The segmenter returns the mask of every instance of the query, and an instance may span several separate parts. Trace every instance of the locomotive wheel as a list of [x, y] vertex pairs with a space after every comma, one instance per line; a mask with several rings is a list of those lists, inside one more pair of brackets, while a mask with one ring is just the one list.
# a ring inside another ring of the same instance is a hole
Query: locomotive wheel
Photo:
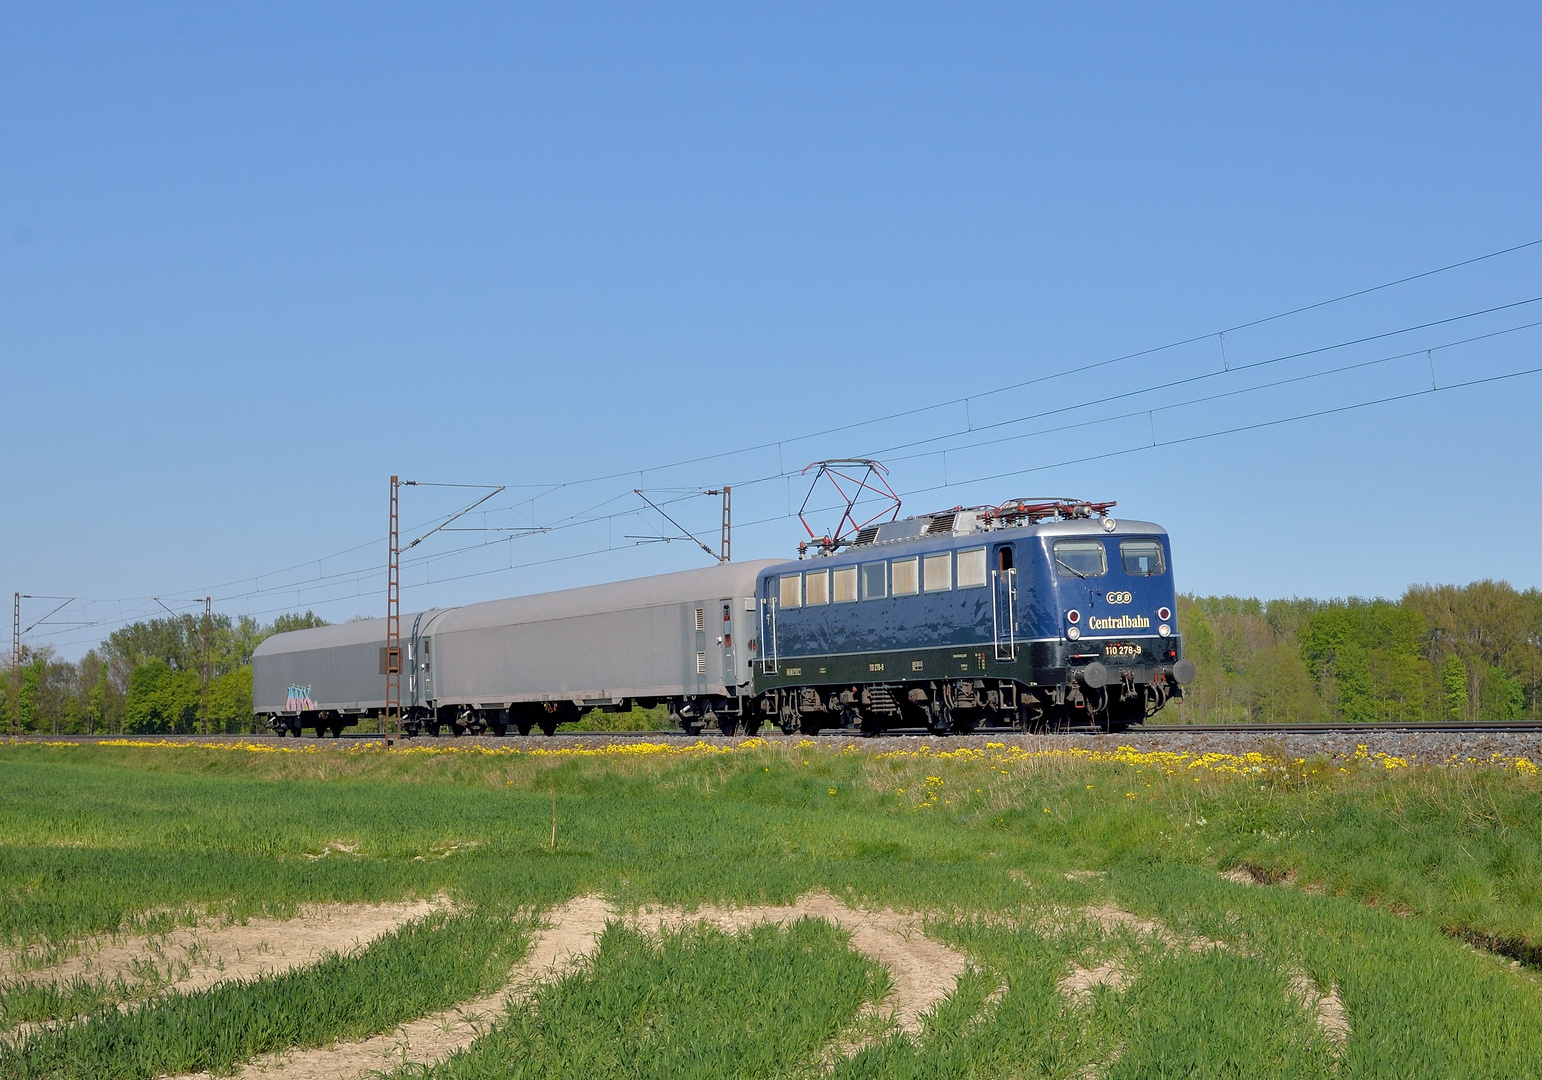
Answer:
[[811, 715], [803, 717], [799, 725], [799, 729], [803, 735], [816, 736], [821, 729], [820, 721], [815, 717]]
[[784, 734], [791, 735], [799, 729], [799, 719], [796, 711], [790, 702], [782, 705], [778, 718], [778, 723]]
[[952, 710], [940, 701], [931, 704], [927, 710], [926, 725], [930, 733], [936, 736], [945, 736], [955, 732], [952, 716]]
[[725, 714], [717, 718], [717, 725], [720, 732], [723, 736], [732, 737], [737, 733], [739, 723], [739, 719], [734, 716]]

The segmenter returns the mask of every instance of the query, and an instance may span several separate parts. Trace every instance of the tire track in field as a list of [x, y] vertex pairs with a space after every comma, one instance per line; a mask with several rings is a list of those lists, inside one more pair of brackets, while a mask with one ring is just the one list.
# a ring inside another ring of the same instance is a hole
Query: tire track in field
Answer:
[[[283, 1076], [287, 1080], [351, 1080], [411, 1064], [427, 1067], [472, 1044], [509, 1006], [529, 996], [540, 985], [567, 973], [593, 952], [608, 921], [617, 919], [637, 930], [652, 934], [705, 922], [732, 933], [764, 922], [783, 924], [805, 917], [822, 918], [850, 933], [852, 948], [889, 969], [895, 988], [889, 1001], [891, 1022], [907, 1034], [919, 1032], [923, 1015], [953, 991], [968, 962], [962, 954], [923, 935], [919, 919], [886, 909], [877, 912], [854, 909], [828, 894], [809, 894], [791, 905], [726, 908], [705, 906], [689, 914], [678, 908], [653, 908], [622, 917], [601, 895], [578, 897], [549, 912], [526, 957], [515, 968], [505, 986], [493, 994], [402, 1025], [392, 1031], [365, 1040], [313, 1049], [272, 1053], [247, 1063], [234, 1074], [238, 1080]], [[836, 1054], [845, 1058], [882, 1037], [876, 1033], [839, 1047]], [[212, 1080], [211, 1074], [199, 1072], [175, 1080]]]
[[38, 951], [8, 953], [0, 963], [0, 987], [17, 985], [62, 986], [77, 980], [104, 984], [120, 979], [131, 986], [143, 985], [166, 991], [195, 992], [222, 982], [254, 979], [314, 964], [330, 953], [345, 953], [364, 946], [410, 922], [449, 908], [446, 897], [400, 903], [308, 905], [293, 919], [258, 918], [217, 928], [180, 928], [162, 934], [89, 938], [73, 947], [76, 954], [54, 964], [32, 966]]
[[[547, 926], [537, 933], [527, 956], [516, 965], [505, 985], [494, 993], [398, 1026], [394, 1030], [357, 1042], [338, 1043], [328, 1047], [282, 1051], [262, 1056], [241, 1066], [234, 1075], [239, 1080], [280, 1076], [288, 1080], [353, 1080], [376, 1072], [388, 1072], [405, 1064], [430, 1065], [471, 1044], [512, 1003], [523, 999], [541, 984], [567, 973], [596, 948], [600, 934], [616, 913], [600, 896], [583, 896], [570, 901], [547, 914]], [[212, 1080], [212, 1073], [188, 1074], [175, 1080]]]
[[[1083, 906], [1073, 914], [1063, 909], [1053, 909], [1036, 924], [1039, 931], [1051, 937], [1061, 936], [1067, 917], [1078, 918], [1094, 926], [1107, 936], [1127, 931], [1140, 940], [1155, 943], [1167, 952], [1187, 951], [1198, 952], [1214, 949], [1237, 951], [1228, 943], [1198, 935], [1180, 935], [1159, 920], [1140, 916], [1106, 902]], [[1327, 1040], [1336, 1056], [1341, 1053], [1351, 1033], [1349, 1017], [1335, 985], [1324, 991], [1302, 968], [1293, 966], [1285, 971], [1289, 981], [1288, 995], [1310, 1015], [1320, 1034]], [[1056, 983], [1058, 991], [1073, 1004], [1079, 1006], [1089, 1004], [1097, 987], [1107, 986], [1121, 993], [1135, 978], [1116, 958], [1091, 969], [1072, 961], [1071, 970]]]
[[907, 1034], [919, 1033], [923, 1015], [953, 992], [968, 963], [965, 955], [922, 934], [921, 919], [886, 908], [880, 911], [854, 909], [830, 894], [810, 893], [790, 905], [754, 906], [742, 908], [702, 907], [689, 915], [678, 909], [656, 909], [640, 913], [626, 920], [646, 930], [676, 929], [691, 923], [709, 923], [732, 933], [761, 923], [787, 924], [805, 916], [823, 919], [850, 933], [852, 948], [889, 970], [894, 988], [890, 1002], [896, 1023]]

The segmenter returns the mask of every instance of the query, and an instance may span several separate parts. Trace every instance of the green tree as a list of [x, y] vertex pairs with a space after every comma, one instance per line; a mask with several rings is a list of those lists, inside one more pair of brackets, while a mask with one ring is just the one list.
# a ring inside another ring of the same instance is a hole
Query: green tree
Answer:
[[1368, 601], [1353, 598], [1325, 605], [1308, 616], [1299, 630], [1301, 656], [1331, 706], [1335, 705], [1345, 719], [1360, 722], [1422, 720], [1430, 672], [1422, 651], [1428, 627], [1420, 612], [1383, 600]]
[[200, 696], [200, 680], [193, 672], [175, 671], [161, 659], [153, 659], [133, 669], [125, 710], [125, 731], [138, 734], [189, 733], [195, 730]]
[[1459, 721], [1466, 719], [1468, 706], [1468, 671], [1465, 663], [1457, 653], [1453, 652], [1447, 655], [1442, 671], [1441, 681], [1446, 718]]
[[1525, 715], [1526, 690], [1521, 682], [1507, 674], [1503, 669], [1490, 665], [1484, 665], [1479, 684], [1480, 720], [1504, 721], [1521, 719]]
[[209, 708], [211, 731], [233, 733], [251, 732], [253, 726], [252, 669], [248, 664], [218, 677], [210, 683]]
[[311, 611], [307, 610], [304, 614], [294, 613], [283, 614], [276, 617], [273, 622], [266, 630], [264, 637], [296, 630], [323, 627], [329, 624]]

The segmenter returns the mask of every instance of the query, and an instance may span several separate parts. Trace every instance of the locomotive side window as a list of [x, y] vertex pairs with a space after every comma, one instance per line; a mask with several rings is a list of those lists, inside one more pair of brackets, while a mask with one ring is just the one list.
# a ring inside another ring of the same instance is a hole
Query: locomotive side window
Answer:
[[807, 572], [805, 576], [805, 604], [809, 606], [820, 606], [829, 604], [829, 572], [825, 570]]
[[1063, 540], [1054, 542], [1053, 549], [1056, 572], [1063, 577], [1089, 578], [1103, 575], [1107, 572], [1106, 550], [1102, 542], [1097, 540]]
[[779, 600], [781, 608], [797, 608], [802, 606], [802, 575], [798, 574], [782, 575], [779, 579]]
[[958, 552], [957, 583], [959, 588], [977, 587], [986, 585], [986, 548], [975, 549]]
[[997, 549], [998, 561], [998, 570], [1003, 574], [1014, 569], [1014, 549], [1012, 545], [1004, 545]]
[[865, 564], [862, 566], [863, 594], [865, 599], [881, 599], [887, 597], [887, 579], [886, 572], [887, 564], [882, 562]]
[[929, 592], [950, 590], [952, 586], [952, 567], [953, 559], [951, 551], [924, 557], [923, 568], [924, 589]]
[[857, 566], [849, 566], [833, 570], [833, 598], [836, 603], [856, 602], [857, 598]]
[[918, 591], [918, 559], [912, 558], [894, 560], [891, 565], [891, 578], [893, 595], [897, 596], [906, 595], [915, 595]]
[[1164, 573], [1164, 561], [1160, 542], [1153, 540], [1123, 540], [1120, 544], [1120, 553], [1123, 569], [1126, 574], [1134, 576], [1155, 576]]

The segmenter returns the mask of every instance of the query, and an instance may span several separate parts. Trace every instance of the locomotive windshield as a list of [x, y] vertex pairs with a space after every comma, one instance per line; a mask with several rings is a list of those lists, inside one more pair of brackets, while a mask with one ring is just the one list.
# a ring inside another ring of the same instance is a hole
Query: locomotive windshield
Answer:
[[1120, 544], [1120, 553], [1123, 570], [1127, 575], [1138, 576], [1156, 576], [1164, 573], [1164, 564], [1161, 544], [1155, 540], [1122, 540]]
[[1100, 540], [1062, 540], [1054, 542], [1053, 549], [1057, 573], [1063, 577], [1075, 577], [1084, 579], [1104, 575], [1107, 570], [1106, 548]]

